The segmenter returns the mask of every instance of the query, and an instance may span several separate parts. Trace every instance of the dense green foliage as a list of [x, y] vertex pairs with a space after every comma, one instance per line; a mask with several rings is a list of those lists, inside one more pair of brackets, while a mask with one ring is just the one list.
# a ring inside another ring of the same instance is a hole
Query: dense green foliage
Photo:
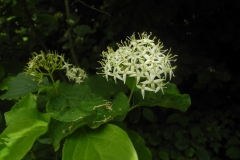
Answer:
[[[109, 0], [72, 1], [28, 0], [5, 0], [0, 2], [0, 85], [1, 95], [8, 91], [7, 85], [11, 78], [17, 76], [22, 71], [25, 64], [31, 56], [32, 52], [55, 50], [66, 55], [70, 62], [82, 67], [90, 74], [95, 74], [101, 52], [107, 50], [107, 46], [115, 47], [116, 43], [135, 32], [151, 32], [163, 41], [166, 48], [171, 48], [173, 53], [178, 55], [177, 68], [172, 82], [177, 85], [181, 93], [189, 93], [193, 104], [185, 114], [172, 109], [163, 108], [159, 109], [153, 103], [151, 108], [147, 107], [133, 109], [124, 121], [128, 127], [141, 135], [150, 149], [155, 160], [182, 160], [197, 159], [201, 160], [216, 159], [240, 159], [239, 151], [240, 139], [239, 121], [240, 77], [236, 66], [239, 59], [239, 42], [239, 28], [237, 24], [240, 7], [239, 1], [219, 1], [215, 0], [207, 1], [185, 0], [157, 1]], [[30, 124], [23, 123], [24, 119], [17, 117], [19, 121], [13, 121], [12, 117], [7, 119], [7, 114], [12, 114], [10, 110], [13, 105], [18, 110], [22, 106], [14, 100], [10, 101], [1, 99], [0, 104], [0, 129], [1, 133], [6, 127], [6, 123], [11, 129], [11, 125], [25, 124], [26, 132], [31, 132], [26, 127], [31, 126], [36, 129], [35, 133], [31, 133], [31, 139], [39, 139], [26, 147], [28, 151], [31, 147], [25, 159], [56, 159], [61, 157], [61, 150], [55, 152], [48, 137], [38, 137], [46, 131], [46, 125], [49, 121], [50, 115], [43, 115], [33, 109], [36, 105], [34, 101], [26, 102], [30, 106], [34, 106], [21, 111], [34, 115]], [[5, 96], [9, 100], [39, 90], [37, 84], [33, 84], [29, 90], [24, 89]], [[107, 128], [106, 132], [110, 130], [122, 130], [110, 124], [102, 127]], [[46, 97], [42, 96], [37, 106], [46, 106]], [[108, 98], [108, 93], [100, 93], [92, 87], [92, 92]], [[67, 82], [62, 73], [56, 73], [55, 77]], [[134, 133], [127, 133], [131, 140], [135, 139]], [[18, 80], [15, 84], [14, 89], [19, 87]], [[53, 105], [48, 109], [57, 109]], [[83, 134], [83, 129], [77, 131]], [[55, 149], [59, 147], [56, 141]], [[66, 144], [74, 143], [69, 140]], [[62, 92], [69, 92], [63, 88]], [[21, 78], [22, 82], [28, 81]], [[28, 95], [30, 99], [32, 95]], [[29, 141], [26, 137], [25, 141]]]

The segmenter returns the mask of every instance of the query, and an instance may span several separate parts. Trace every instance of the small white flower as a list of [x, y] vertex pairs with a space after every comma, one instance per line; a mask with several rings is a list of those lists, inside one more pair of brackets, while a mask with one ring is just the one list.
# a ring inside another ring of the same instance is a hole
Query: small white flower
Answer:
[[69, 63], [64, 62], [64, 64], [62, 68], [68, 70], [69, 70], [69, 67], [73, 65], [71, 64], [67, 64]]
[[145, 90], [150, 91], [156, 91], [152, 89], [148, 87], [147, 87], [143, 84], [144, 85], [139, 86], [141, 85], [137, 85], [137, 88], [141, 89], [141, 93], [143, 97], [143, 100], [145, 95]]
[[151, 75], [147, 76], [147, 80], [146, 80], [142, 82], [141, 83], [148, 86], [155, 91], [155, 84], [162, 82], [164, 79], [156, 79], [156, 75], [150, 73], [150, 74]]

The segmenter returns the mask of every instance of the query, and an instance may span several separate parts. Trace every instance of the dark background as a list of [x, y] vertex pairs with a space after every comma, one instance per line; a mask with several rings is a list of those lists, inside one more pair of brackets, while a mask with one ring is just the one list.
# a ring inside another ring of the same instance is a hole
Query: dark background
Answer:
[[[170, 109], [164, 109], [156, 107], [136, 109], [131, 112], [126, 119], [128, 126], [138, 132], [145, 140], [146, 144], [152, 151], [154, 160], [162, 159], [185, 160], [217, 160], [240, 159], [240, 125], [239, 120], [240, 78], [239, 74], [240, 44], [240, 1], [234, 0], [170, 0], [166, 1], [158, 0], [120, 0], [109, 0], [67, 1], [70, 6], [66, 7], [65, 1], [43, 0], [5, 0], [0, 2], [0, 64], [5, 68], [5, 77], [22, 72], [23, 67], [30, 57], [32, 52], [55, 50], [61, 53], [65, 53], [70, 62], [74, 63], [85, 69], [90, 74], [95, 74], [95, 68], [100, 66], [98, 62], [102, 51], [107, 50], [107, 46], [116, 47], [116, 42], [124, 40], [134, 32], [150, 32], [162, 41], [166, 49], [171, 48], [171, 53], [178, 55], [177, 66], [172, 82], [178, 86], [181, 93], [186, 93], [191, 96], [192, 104], [186, 114]], [[12, 107], [12, 102], [0, 101], [0, 111], [1, 115]], [[4, 122], [0, 120], [2, 126]]]

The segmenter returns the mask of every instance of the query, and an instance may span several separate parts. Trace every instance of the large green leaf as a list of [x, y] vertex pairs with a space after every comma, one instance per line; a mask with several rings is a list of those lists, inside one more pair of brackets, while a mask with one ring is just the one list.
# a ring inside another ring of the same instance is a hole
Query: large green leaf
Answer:
[[86, 99], [90, 96], [90, 90], [88, 86], [84, 84], [78, 84], [72, 85], [65, 83], [59, 83], [59, 85], [57, 91], [57, 95], [55, 91], [49, 92], [48, 93], [49, 97], [50, 95], [51, 97], [47, 104], [47, 111], [50, 112], [55, 112], [57, 113], [65, 107], [70, 106], [75, 107], [79, 106], [79, 103]]
[[113, 102], [107, 101], [101, 96], [97, 96], [91, 93], [89, 87], [85, 84], [80, 84], [72, 85], [64, 83], [60, 83], [58, 90], [57, 89], [58, 94], [48, 93], [52, 96], [47, 104], [47, 111], [55, 113], [55, 118], [60, 121], [67, 122], [74, 121], [80, 117], [86, 117], [87, 115], [91, 115], [95, 114], [96, 118], [91, 122], [87, 123], [91, 128], [95, 128], [119, 115], [126, 115], [129, 109], [128, 99], [123, 93], [119, 93], [115, 98]]
[[34, 77], [29, 75], [25, 75], [24, 73], [19, 73], [18, 75], [10, 80], [8, 86], [8, 91], [0, 97], [2, 99], [6, 99], [10, 100], [12, 99], [16, 99], [29, 93], [35, 92], [39, 89], [38, 84], [36, 81], [33, 81]]
[[102, 124], [106, 123], [111, 120], [115, 117], [121, 115], [126, 115], [129, 109], [129, 105], [127, 97], [122, 93], [119, 93], [115, 98], [112, 103], [107, 101], [105, 101], [100, 97], [96, 97], [92, 96], [87, 99], [81, 101], [78, 105], [71, 107], [72, 106], [67, 106], [63, 108], [56, 114], [55, 119], [51, 119], [51, 121], [49, 125], [49, 131], [51, 138], [52, 136], [53, 144], [56, 151], [60, 146], [60, 142], [62, 138], [70, 134], [76, 129], [85, 125], [87, 125], [91, 127], [92, 128], [96, 128], [100, 126]]
[[96, 118], [92, 121], [88, 123], [89, 127], [94, 128], [96, 128], [102, 124], [107, 122], [113, 119], [114, 117], [119, 116], [125, 116], [127, 113], [130, 107], [129, 102], [128, 104], [128, 99], [126, 95], [122, 93], [119, 93], [115, 98], [112, 103], [106, 102], [105, 103], [101, 103], [97, 106], [93, 106], [93, 109], [94, 107], [97, 114]]
[[46, 121], [47, 117], [49, 117], [49, 115], [40, 113], [36, 109], [32, 108], [22, 108], [20, 109], [15, 109], [5, 113], [5, 120], [6, 118], [7, 127], [0, 135], [0, 159], [18, 160], [23, 158], [31, 148], [34, 142], [37, 138], [47, 132], [48, 124]]
[[128, 136], [126, 132], [117, 126], [110, 124], [106, 124], [96, 129], [82, 128], [76, 131], [71, 137], [67, 138], [63, 148], [63, 160], [72, 160], [76, 159], [87, 160], [114, 160], [138, 160], [137, 154], [132, 143]]
[[49, 128], [49, 133], [52, 140], [52, 143], [54, 147], [55, 151], [57, 151], [58, 150], [60, 146], [60, 142], [63, 138], [72, 133], [73, 133], [73, 131], [82, 126], [86, 125], [86, 120], [91, 117], [84, 117], [71, 122], [63, 122], [52, 118], [50, 121]]
[[141, 93], [142, 92], [138, 89], [134, 94], [134, 107], [139, 106], [159, 106], [169, 108], [177, 109], [184, 112], [187, 110], [191, 103], [190, 96], [187, 94], [180, 94], [178, 89], [177, 89], [176, 85], [172, 84], [173, 83], [168, 83], [166, 86], [165, 90], [164, 88], [164, 94], [160, 91], [156, 93], [146, 91], [145, 93], [145, 97], [143, 100]]
[[109, 79], [108, 82], [105, 77], [98, 75], [94, 75], [96, 76], [92, 76], [85, 80], [89, 87], [92, 93], [93, 93], [100, 96], [104, 97], [105, 99], [109, 99], [114, 93], [125, 92], [127, 90], [126, 86], [122, 83], [120, 82], [116, 83], [112, 80]]
[[35, 100], [33, 93], [32, 95], [31, 93], [27, 95], [12, 107], [12, 109], [29, 108], [33, 108], [36, 107], [36, 98]]

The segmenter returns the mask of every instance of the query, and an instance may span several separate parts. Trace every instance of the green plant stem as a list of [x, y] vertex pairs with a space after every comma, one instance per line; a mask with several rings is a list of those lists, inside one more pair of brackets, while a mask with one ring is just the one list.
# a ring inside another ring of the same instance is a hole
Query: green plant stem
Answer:
[[56, 88], [54, 79], [52, 73], [54, 72], [49, 72], [49, 74], [47, 75], [49, 75], [52, 82], [55, 90], [58, 95], [58, 93], [57, 88]]
[[129, 112], [138, 106], [133, 106], [127, 111]]
[[49, 74], [50, 77], [52, 82], [53, 82], [54, 85], [55, 83], [54, 79], [52, 75], [52, 74]]
[[135, 80], [132, 87], [131, 92], [128, 99], [128, 103], [130, 103], [133, 93], [135, 89], [136, 82], [136, 78]]

